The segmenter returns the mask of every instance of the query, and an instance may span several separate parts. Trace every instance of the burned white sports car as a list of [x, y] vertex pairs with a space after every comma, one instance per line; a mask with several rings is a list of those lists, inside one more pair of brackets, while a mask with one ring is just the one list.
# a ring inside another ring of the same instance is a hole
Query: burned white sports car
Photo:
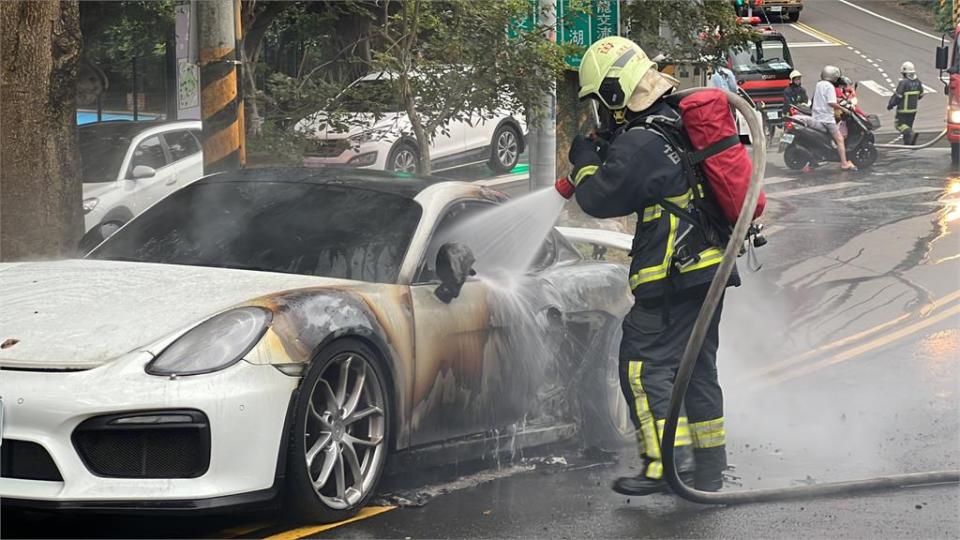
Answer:
[[617, 384], [615, 352], [621, 318], [631, 303], [623, 265], [584, 258], [560, 232], [551, 232], [529, 271], [508, 292], [483, 275], [470, 276], [472, 252], [461, 243], [439, 243], [453, 224], [504, 201], [501, 194], [472, 184], [434, 181], [352, 170], [318, 169], [255, 169], [207, 177], [171, 195], [125, 225], [83, 259], [0, 265], [0, 434], [0, 495], [7, 506], [60, 509], [197, 511], [283, 501], [284, 508], [315, 519], [339, 520], [362, 508], [373, 492], [390, 456], [440, 459], [477, 457], [499, 437], [511, 437], [515, 448], [582, 435], [590, 442], [625, 436], [630, 430]]

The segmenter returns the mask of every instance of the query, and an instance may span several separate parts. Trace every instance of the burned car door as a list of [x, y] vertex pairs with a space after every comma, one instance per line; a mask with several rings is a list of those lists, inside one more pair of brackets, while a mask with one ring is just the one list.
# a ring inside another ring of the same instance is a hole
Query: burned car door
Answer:
[[[516, 323], [519, 319], [535, 324], [536, 310], [530, 310], [531, 316], [518, 319], [515, 315], [518, 311], [516, 295], [499, 289], [483, 276], [468, 277], [455, 298], [445, 300], [437, 291], [442, 285], [437, 272], [436, 254], [448, 239], [443, 231], [463, 219], [487, 208], [493, 203], [479, 201], [463, 201], [453, 205], [438, 222], [411, 288], [415, 325], [416, 374], [410, 443], [418, 445], [489, 431], [521, 420], [536, 395], [532, 390], [535, 376], [529, 369], [521, 369], [526, 361], [516, 349], [521, 330]], [[528, 334], [540, 335], [527, 327]]]

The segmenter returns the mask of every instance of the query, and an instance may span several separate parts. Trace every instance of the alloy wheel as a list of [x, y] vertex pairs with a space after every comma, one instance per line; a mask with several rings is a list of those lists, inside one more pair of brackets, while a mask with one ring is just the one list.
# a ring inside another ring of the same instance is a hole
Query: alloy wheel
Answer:
[[518, 153], [518, 144], [517, 137], [511, 129], [505, 129], [500, 135], [497, 140], [497, 157], [501, 165], [508, 166], [515, 163]]
[[393, 170], [396, 171], [408, 173], [415, 173], [417, 169], [417, 163], [418, 159], [414, 152], [407, 148], [401, 148], [395, 154], [393, 162]]
[[386, 428], [384, 409], [384, 396], [379, 378], [367, 359], [357, 353], [345, 352], [333, 358], [321, 374], [311, 391], [304, 428], [304, 454], [307, 471], [315, 493], [327, 507], [338, 510], [347, 509], [361, 501], [373, 487], [386, 451], [384, 443]]

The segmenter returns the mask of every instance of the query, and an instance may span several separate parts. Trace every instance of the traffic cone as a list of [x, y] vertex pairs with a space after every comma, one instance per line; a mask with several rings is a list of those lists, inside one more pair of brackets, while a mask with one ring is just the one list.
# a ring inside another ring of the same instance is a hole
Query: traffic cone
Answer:
[[811, 172], [812, 172], [812, 167], [811, 167], [809, 162], [807, 162], [803, 168], [802, 171], [802, 173], [807, 174]]

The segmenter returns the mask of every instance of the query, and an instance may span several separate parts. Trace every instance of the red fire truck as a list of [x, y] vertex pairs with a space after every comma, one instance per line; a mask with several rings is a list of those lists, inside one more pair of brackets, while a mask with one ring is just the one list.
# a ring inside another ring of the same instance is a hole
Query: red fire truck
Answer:
[[[758, 27], [759, 37], [754, 41], [739, 49], [728, 51], [728, 66], [734, 73], [738, 84], [762, 110], [769, 132], [773, 127], [782, 123], [783, 90], [790, 84], [789, 75], [793, 68], [793, 62], [786, 38], [779, 32], [770, 27]], [[741, 19], [742, 23], [756, 24], [760, 21], [757, 17], [750, 19]]]
[[[945, 91], [948, 96], [947, 119], [947, 138], [951, 145], [951, 160], [954, 165], [960, 164], [960, 51], [958, 51], [958, 40], [960, 40], [960, 24], [955, 30], [949, 46], [944, 35], [941, 46], [936, 49], [936, 65], [940, 72], [941, 81], [945, 83]], [[946, 70], [946, 78], [943, 74]]]

